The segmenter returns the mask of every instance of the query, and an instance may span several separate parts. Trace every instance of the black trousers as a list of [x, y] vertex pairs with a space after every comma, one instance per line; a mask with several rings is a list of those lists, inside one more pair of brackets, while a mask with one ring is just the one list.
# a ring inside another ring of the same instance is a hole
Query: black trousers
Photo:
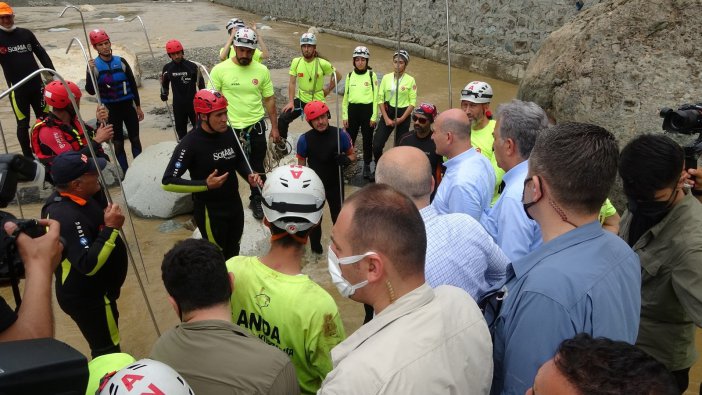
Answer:
[[372, 160], [373, 134], [373, 130], [370, 126], [370, 122], [373, 112], [374, 103], [364, 104], [360, 104], [350, 103], [348, 106], [348, 122], [349, 126], [348, 131], [354, 146], [356, 145], [356, 139], [360, 128], [363, 140], [363, 159], [365, 165], [369, 165]]
[[[331, 216], [332, 223], [335, 223], [341, 209], [342, 199], [342, 192], [339, 181], [338, 175], [333, 177], [329, 176], [323, 176], [322, 180], [325, 190], [326, 200]], [[313, 228], [310, 232], [310, 241], [311, 245], [321, 245], [321, 225]]]
[[79, 328], [84, 337], [87, 341], [91, 350], [92, 358], [111, 353], [120, 352], [120, 339], [118, 327], [118, 323], [119, 313], [117, 307], [116, 300], [112, 300], [106, 296], [102, 297], [98, 296], [84, 300], [82, 300], [78, 303], [65, 301], [57, 295], [57, 299], [62, 310], [72, 318]]
[[307, 103], [300, 101], [297, 97], [294, 100], [294, 108], [290, 111], [285, 112], [281, 112], [278, 118], [278, 124], [279, 132], [282, 138], [286, 139], [288, 135], [289, 124], [302, 115], [304, 108]]
[[136, 110], [131, 99], [114, 103], [104, 103], [109, 112], [108, 123], [113, 125], [114, 136], [113, 140], [115, 148], [115, 154], [122, 170], [126, 172], [128, 165], [126, 154], [124, 147], [124, 126], [126, 128], [131, 146], [132, 155], [135, 159], [142, 151], [142, 147], [139, 136], [139, 123]]
[[[264, 161], [267, 150], [266, 132], [267, 128], [263, 118], [256, 123], [248, 127], [240, 129], [234, 129], [235, 133], [240, 137], [240, 141], [245, 140], [243, 147], [253, 171], [259, 174], [263, 181], [265, 181], [265, 176]], [[260, 196], [260, 190], [256, 187], [250, 187], [250, 199], [256, 196]]]
[[10, 95], [13, 112], [15, 116], [17, 124], [16, 132], [19, 144], [21, 148], [23, 155], [29, 158], [33, 158], [33, 152], [30, 145], [29, 129], [30, 119], [30, 106], [34, 112], [35, 118], [40, 118], [46, 111], [46, 106], [43, 97], [43, 86], [40, 85], [38, 88], [29, 86], [21, 87], [14, 91]]
[[175, 129], [177, 134], [180, 139], [184, 138], [188, 131], [188, 121], [189, 121], [193, 129], [196, 125], [196, 114], [195, 114], [192, 101], [184, 103], [177, 102], [173, 101], [173, 113], [175, 125]]
[[196, 200], [194, 202], [194, 218], [203, 239], [207, 240], [216, 245], [221, 249], [226, 260], [239, 254], [240, 242], [243, 233], [244, 223], [244, 217], [243, 208], [240, 199], [238, 195], [230, 200], [219, 202], [203, 202]]
[[[373, 154], [376, 162], [376, 164], [382, 155], [383, 150], [388, 139], [394, 128], [387, 126], [382, 118], [378, 122], [373, 140]], [[409, 116], [405, 121], [398, 125], [395, 133], [394, 144], [393, 146], [397, 146], [402, 137], [409, 133], [409, 129], [411, 121]], [[386, 106], [387, 114], [391, 119], [395, 119], [395, 107]], [[400, 117], [404, 114], [406, 107], [404, 108], [397, 108], [397, 116]]]

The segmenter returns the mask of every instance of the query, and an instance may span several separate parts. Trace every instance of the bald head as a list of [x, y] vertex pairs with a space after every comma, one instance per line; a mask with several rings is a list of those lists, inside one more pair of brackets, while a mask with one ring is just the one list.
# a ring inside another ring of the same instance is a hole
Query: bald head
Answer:
[[416, 203], [417, 200], [428, 199], [432, 191], [432, 181], [431, 166], [426, 154], [417, 148], [409, 146], [399, 146], [391, 149], [385, 152], [378, 162], [376, 169], [376, 182], [386, 184], [406, 194]]
[[471, 125], [468, 117], [461, 109], [449, 109], [449, 110], [442, 112], [437, 118], [435, 122], [434, 127], [445, 133], [449, 132], [454, 134], [455, 138], [461, 140], [470, 140], [470, 135]]

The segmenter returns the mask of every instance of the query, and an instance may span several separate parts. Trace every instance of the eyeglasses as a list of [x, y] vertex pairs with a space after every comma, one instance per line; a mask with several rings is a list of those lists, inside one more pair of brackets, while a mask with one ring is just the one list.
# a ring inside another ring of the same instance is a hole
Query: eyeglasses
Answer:
[[417, 122], [421, 124], [426, 124], [429, 120], [426, 118], [419, 117], [415, 115], [412, 115], [412, 120], [413, 122]]

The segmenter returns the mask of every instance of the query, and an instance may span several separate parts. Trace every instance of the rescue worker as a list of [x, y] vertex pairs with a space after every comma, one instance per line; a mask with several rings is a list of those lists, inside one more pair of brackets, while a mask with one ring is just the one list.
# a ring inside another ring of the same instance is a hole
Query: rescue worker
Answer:
[[[31, 133], [31, 145], [34, 154], [45, 167], [47, 171], [47, 181], [51, 182], [51, 165], [54, 158], [61, 153], [71, 151], [77, 151], [89, 156], [88, 137], [92, 143], [97, 154], [107, 160], [107, 156], [102, 149], [101, 144], [110, 140], [113, 135], [112, 125], [103, 123], [107, 118], [107, 110], [103, 107], [98, 107], [96, 114], [100, 126], [95, 130], [86, 124], [87, 134], [82, 129], [76, 113], [70, 101], [68, 92], [60, 81], [53, 81], [46, 85], [44, 92], [44, 100], [51, 108], [51, 112], [47, 114], [36, 122]], [[82, 94], [78, 85], [70, 81], [66, 81], [75, 98], [76, 103], [79, 107]]]
[[[267, 113], [271, 123], [270, 139], [278, 141], [280, 137], [276, 116], [277, 112], [273, 87], [268, 68], [262, 64], [251, 60], [257, 41], [257, 34], [252, 30], [245, 27], [236, 31], [234, 43], [236, 56], [217, 65], [213, 68], [210, 76], [213, 89], [220, 91], [225, 96], [228, 103], [228, 117], [230, 125], [240, 140], [244, 141], [245, 153], [248, 157], [253, 170], [261, 174], [265, 181], [264, 161], [267, 148], [265, 114]], [[256, 186], [252, 186], [249, 199], [249, 206], [252, 211], [253, 217], [259, 220], [263, 218], [260, 191]]]
[[198, 89], [204, 89], [205, 85], [201, 75], [198, 79], [198, 66], [194, 63], [184, 58], [184, 50], [182, 44], [177, 40], [169, 40], [166, 44], [166, 52], [172, 61], [163, 66], [161, 77], [161, 92], [160, 97], [162, 101], [167, 102], [169, 93], [169, 84], [173, 88], [173, 112], [175, 124], [175, 129], [180, 140], [187, 134], [187, 124], [189, 120], [193, 128], [196, 126], [196, 118], [193, 106], [194, 95]]
[[[236, 55], [235, 49], [233, 44], [236, 31], [242, 28], [246, 28], [244, 21], [238, 18], [231, 18], [225, 26], [228, 35], [228, 39], [224, 47], [220, 51], [219, 55], [220, 61], [235, 57]], [[260, 36], [256, 28], [256, 23], [251, 23], [249, 28], [257, 34], [259, 48], [255, 48], [252, 58], [255, 61], [261, 63], [270, 56], [262, 36]]]
[[395, 130], [394, 146], [397, 146], [402, 137], [409, 132], [411, 114], [416, 105], [417, 91], [415, 78], [405, 72], [410, 57], [407, 51], [402, 49], [394, 53], [393, 58], [394, 73], [389, 73], [383, 76], [377, 95], [377, 103], [380, 107], [382, 119], [378, 124], [373, 141], [373, 151], [376, 163], [382, 155], [384, 147], [391, 133]]
[[42, 218], [54, 219], [60, 223], [60, 232], [64, 242], [64, 253], [66, 257], [58, 267], [55, 273], [56, 298], [62, 310], [74, 320], [88, 343], [93, 358], [106, 354], [120, 352], [120, 339], [118, 327], [119, 314], [116, 303], [127, 272], [127, 252], [119, 232], [125, 220], [119, 205], [112, 203], [105, 206], [92, 197], [101, 190], [96, 164], [103, 170], [107, 162], [101, 158], [94, 160], [81, 152], [72, 151], [59, 154], [53, 161], [52, 176], [57, 190], [46, 200], [41, 212]]
[[[232, 273], [235, 282], [231, 300], [232, 320], [256, 336], [286, 352], [294, 364], [300, 388], [302, 394], [315, 394], [324, 378], [332, 368], [330, 350], [345, 339], [345, 332], [338, 309], [331, 295], [301, 271], [304, 252], [310, 230], [319, 226], [325, 200], [324, 185], [313, 169], [297, 165], [285, 165], [274, 169], [263, 188], [264, 223], [271, 231], [271, 243], [269, 252], [260, 258], [253, 256], [238, 256], [227, 261], [227, 269]], [[269, 324], [269, 330], [254, 323], [262, 320]]]
[[[199, 118], [199, 125], [179, 142], [164, 173], [162, 181], [163, 189], [171, 192], [192, 193], [194, 204], [194, 219], [203, 237], [219, 247], [226, 259], [238, 255], [244, 225], [243, 210], [239, 194], [237, 176], [233, 173], [236, 171], [253, 186], [262, 185], [260, 177], [248, 169], [236, 136], [227, 124], [227, 99], [219, 92], [212, 90], [201, 90], [196, 93], [194, 100], [194, 109]], [[190, 179], [181, 178], [189, 170]]]
[[110, 38], [103, 29], [95, 29], [89, 33], [90, 43], [98, 53], [97, 58], [89, 60], [89, 67], [96, 72], [98, 88], [94, 87], [90, 75], [91, 70], [87, 70], [85, 91], [94, 96], [97, 88], [102, 103], [107, 107], [109, 114], [108, 123], [113, 124], [115, 155], [121, 168], [125, 173], [128, 167], [128, 163], [124, 145], [125, 138], [123, 128], [125, 124], [131, 147], [132, 155], [135, 159], [141, 152], [142, 148], [139, 136], [139, 122], [145, 118], [140, 106], [140, 100], [135, 79], [131, 68], [125, 59], [112, 53]]
[[[14, 12], [10, 5], [4, 2], [0, 2], [0, 61], [7, 85], [13, 86], [33, 72], [39, 69], [36, 58], [46, 68], [54, 69], [54, 66], [48, 54], [31, 31], [27, 29], [17, 27], [14, 22]], [[10, 95], [13, 110], [17, 123], [17, 138], [24, 156], [32, 158], [32, 150], [30, 146], [29, 125], [30, 125], [29, 112], [31, 106], [37, 119], [41, 117], [46, 111], [43, 99], [43, 84], [40, 76], [38, 75], [14, 91]]]
[[418, 107], [414, 109], [411, 117], [414, 131], [404, 136], [399, 142], [398, 146], [413, 146], [423, 151], [429, 160], [431, 167], [431, 171], [434, 181], [434, 188], [431, 194], [432, 201], [443, 175], [443, 157], [436, 153], [436, 145], [433, 140], [431, 127], [438, 113], [436, 106], [430, 103], [421, 103]]
[[344, 127], [350, 135], [352, 143], [356, 146], [356, 138], [360, 129], [363, 141], [363, 177], [369, 180], [371, 175], [370, 166], [372, 159], [372, 151], [373, 131], [376, 125], [377, 111], [376, 99], [378, 88], [377, 76], [368, 65], [370, 56], [368, 48], [364, 46], [359, 46], [354, 49], [353, 56], [353, 62], [354, 70], [348, 74], [345, 83], [345, 90], [342, 107], [342, 118]]
[[[343, 198], [343, 181], [340, 177], [340, 169], [356, 160], [356, 155], [349, 135], [344, 131], [329, 125], [330, 112], [326, 104], [316, 100], [305, 105], [305, 116], [312, 129], [300, 136], [297, 145], [297, 156], [299, 165], [310, 167], [318, 174], [323, 183], [332, 221], [334, 223], [340, 211]], [[310, 233], [311, 250], [315, 253], [320, 254], [324, 252], [321, 243], [321, 227], [315, 227]]]
[[335, 74], [337, 80], [341, 77], [330, 62], [320, 57], [317, 51], [317, 39], [314, 33], [303, 33], [300, 39], [300, 44], [302, 56], [293, 59], [289, 70], [288, 103], [284, 106], [278, 119], [281, 137], [287, 139], [289, 125], [302, 114], [307, 104], [314, 100], [324, 102], [327, 95], [334, 90], [336, 83], [333, 77], [330, 77], [329, 84], [324, 87], [324, 76]]

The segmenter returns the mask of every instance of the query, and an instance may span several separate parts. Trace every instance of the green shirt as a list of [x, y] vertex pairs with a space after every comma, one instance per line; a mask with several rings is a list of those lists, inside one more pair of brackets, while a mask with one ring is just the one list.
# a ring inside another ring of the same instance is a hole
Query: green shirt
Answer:
[[496, 158], [493, 150], [494, 138], [493, 133], [496, 122], [495, 120], [490, 120], [486, 126], [480, 129], [474, 129], [471, 125], [471, 145], [474, 147], [490, 161], [496, 175], [495, 190], [491, 204], [494, 204], [499, 196], [497, 190], [502, 181], [505, 171], [497, 165]]
[[297, 80], [296, 85], [296, 96], [301, 102], [308, 103], [314, 100], [325, 102], [325, 99], [323, 90], [324, 86], [324, 76], [331, 75], [335, 70], [329, 61], [316, 56], [312, 61], [308, 62], [302, 57], [297, 57], [292, 60], [288, 75], [296, 76]]
[[[695, 347], [695, 330], [702, 325], [702, 226], [702, 204], [690, 194], [674, 206], [668, 214], [656, 225], [644, 233], [632, 248], [639, 256], [642, 268], [641, 315], [639, 331], [636, 345], [663, 364], [671, 371], [681, 370], [691, 367], [697, 358]], [[632, 216], [628, 209], [622, 216], [620, 231], [620, 235], [627, 242]]]
[[598, 218], [600, 224], [604, 224], [605, 220], [609, 217], [615, 215], [617, 212], [616, 208], [613, 205], [609, 199], [606, 199], [601, 208]]
[[[262, 63], [262, 52], [260, 49], [256, 48], [254, 51], [252, 58], [255, 61]], [[234, 45], [231, 45], [229, 50], [229, 54], [228, 58], [230, 59], [235, 57], [236, 55], [235, 49]], [[222, 51], [225, 49], [224, 48], [220, 49], [220, 57], [222, 53]]]
[[395, 91], [398, 83], [393, 73], [388, 73], [383, 76], [377, 95], [377, 103], [381, 105], [387, 102], [391, 107], [404, 108], [410, 106], [416, 107], [417, 89], [415, 79], [410, 75], [405, 73], [400, 77], [399, 84], [399, 94], [396, 98]]
[[260, 262], [259, 258], [239, 256], [227, 260], [227, 268], [235, 277], [234, 292], [231, 299], [233, 321], [270, 345], [278, 348], [289, 355], [294, 365], [302, 393], [315, 394], [327, 374], [332, 370], [331, 349], [345, 339], [345, 331], [336, 305], [332, 297], [323, 289], [306, 275], [287, 275], [272, 269]]
[[345, 92], [342, 104], [342, 120], [348, 120], [348, 103], [359, 104], [372, 104], [374, 109], [370, 120], [377, 120], [378, 111], [376, 103], [378, 87], [377, 75], [372, 70], [368, 70], [362, 74], [358, 74], [353, 71], [348, 74], [345, 83]]
[[263, 118], [265, 114], [262, 100], [274, 95], [273, 85], [270, 77], [270, 73], [266, 66], [255, 61], [246, 66], [241, 66], [228, 59], [214, 66], [210, 74], [211, 80], [211, 87], [220, 92], [225, 96], [228, 102], [228, 117], [232, 127], [236, 129], [242, 129], [254, 124]]

